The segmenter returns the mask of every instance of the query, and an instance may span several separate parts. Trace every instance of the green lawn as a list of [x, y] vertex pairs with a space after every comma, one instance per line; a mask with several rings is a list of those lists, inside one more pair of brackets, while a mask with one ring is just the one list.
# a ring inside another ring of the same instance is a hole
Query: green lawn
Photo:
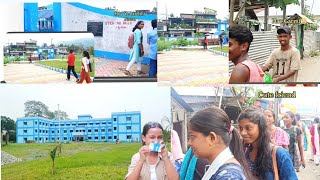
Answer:
[[55, 159], [55, 169], [56, 173], [52, 176], [51, 171], [52, 162], [48, 152], [53, 149], [56, 144], [12, 144], [2, 147], [2, 150], [7, 152], [19, 158], [23, 158], [23, 162], [1, 166], [1, 179], [8, 179], [73, 179], [77, 180], [84, 179], [106, 179], [110, 180], [117, 179], [123, 179], [127, 172], [127, 169], [131, 159], [132, 155], [136, 153], [141, 146], [141, 143], [123, 143], [119, 144], [101, 143], [72, 143], [68, 144], [62, 144], [62, 152], [61, 156]]
[[229, 47], [227, 46], [223, 46], [222, 49], [222, 51], [220, 47], [213, 47], [212, 49], [214, 50], [221, 51], [225, 53], [229, 53]]
[[[67, 60], [66, 59], [62, 60], [63, 61], [59, 60], [45, 61], [35, 62], [43, 65], [46, 65], [52, 67], [61, 68], [59, 69], [67, 70], [68, 64], [67, 65]], [[80, 74], [81, 67], [81, 65], [82, 67], [81, 62], [79, 58], [77, 58], [77, 60], [75, 62], [75, 69], [76, 73]], [[93, 72], [90, 73], [91, 77], [94, 77], [95, 63], [93, 62], [91, 62], [92, 70]]]

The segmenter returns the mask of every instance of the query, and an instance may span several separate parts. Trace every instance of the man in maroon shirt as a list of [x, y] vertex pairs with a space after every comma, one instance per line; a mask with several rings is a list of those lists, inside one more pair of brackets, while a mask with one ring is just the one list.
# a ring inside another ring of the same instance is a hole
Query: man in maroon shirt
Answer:
[[68, 69], [67, 76], [67, 80], [70, 80], [70, 74], [72, 70], [73, 74], [77, 80], [77, 82], [79, 81], [78, 76], [75, 71], [75, 57], [73, 53], [73, 50], [70, 50], [70, 55], [69, 53], [67, 64], [68, 62]]

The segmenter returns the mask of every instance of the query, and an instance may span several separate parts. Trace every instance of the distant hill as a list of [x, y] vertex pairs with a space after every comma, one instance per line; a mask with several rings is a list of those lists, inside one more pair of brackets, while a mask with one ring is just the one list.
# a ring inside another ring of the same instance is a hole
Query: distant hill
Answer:
[[78, 39], [67, 41], [61, 41], [55, 44], [56, 48], [57, 47], [61, 44], [68, 45], [73, 45], [71, 44], [77, 45], [82, 44], [84, 48], [88, 48], [89, 47], [94, 46], [94, 39], [92, 38], [80, 38], [82, 39]]

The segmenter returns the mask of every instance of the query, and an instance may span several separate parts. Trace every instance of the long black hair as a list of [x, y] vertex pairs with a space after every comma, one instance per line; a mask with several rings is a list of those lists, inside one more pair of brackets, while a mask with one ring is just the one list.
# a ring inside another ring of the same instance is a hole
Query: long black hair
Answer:
[[157, 28], [157, 19], [155, 19], [151, 21], [151, 26], [152, 24], [153, 29]]
[[[269, 170], [267, 169], [272, 169], [271, 153], [270, 142], [270, 138], [266, 122], [264, 115], [260, 109], [256, 108], [249, 108], [240, 114], [238, 121], [239, 122], [245, 119], [246, 119], [253, 123], [258, 125], [259, 130], [258, 143], [258, 150], [256, 162], [257, 169], [256, 167], [256, 172], [252, 173], [259, 176], [263, 179], [265, 179], [264, 174]], [[252, 147], [248, 144], [244, 145], [249, 149], [247, 150], [252, 150]]]
[[[146, 136], [147, 135], [149, 130], [152, 128], [158, 128], [162, 130], [163, 131], [164, 131], [163, 127], [157, 122], [148, 122], [148, 123], [144, 125], [142, 133], [143, 136]], [[145, 143], [146, 142], [142, 141], [142, 145], [145, 145]]]
[[293, 121], [292, 120], [292, 124], [293, 126], [297, 125], [297, 120], [295, 114], [291, 111], [287, 111], [286, 114], [288, 114]]
[[132, 31], [133, 33], [135, 31], [142, 22], [145, 22], [143, 21], [138, 21], [136, 25], [134, 27]]
[[225, 145], [229, 147], [235, 158], [240, 163], [244, 170], [244, 172], [247, 177], [251, 177], [251, 175], [247, 163], [245, 159], [244, 151], [242, 143], [239, 132], [235, 128], [231, 133], [230, 130], [231, 126], [231, 122], [227, 114], [221, 109], [217, 107], [211, 107], [199, 111], [191, 118], [190, 123], [190, 128], [194, 131], [199, 132], [206, 136], [208, 136], [212, 131], [216, 134], [221, 137]]
[[85, 57], [87, 57], [87, 59], [90, 59], [90, 55], [89, 55], [88, 51], [83, 51], [84, 58]]

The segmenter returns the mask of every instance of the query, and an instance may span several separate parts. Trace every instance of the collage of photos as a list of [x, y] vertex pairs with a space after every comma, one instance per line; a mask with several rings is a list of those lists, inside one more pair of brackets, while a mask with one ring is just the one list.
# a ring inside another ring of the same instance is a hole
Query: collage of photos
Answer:
[[259, 0], [200, 0], [196, 1], [170, 0], [16, 0], [1, 2], [0, 20], [3, 24], [0, 28], [0, 65], [1, 171], [1, 179], [8, 180], [58, 179], [75, 180], [83, 179], [96, 180], [231, 180], [315, 180], [320, 178], [320, 0], [291, 0], [281, 1]]

